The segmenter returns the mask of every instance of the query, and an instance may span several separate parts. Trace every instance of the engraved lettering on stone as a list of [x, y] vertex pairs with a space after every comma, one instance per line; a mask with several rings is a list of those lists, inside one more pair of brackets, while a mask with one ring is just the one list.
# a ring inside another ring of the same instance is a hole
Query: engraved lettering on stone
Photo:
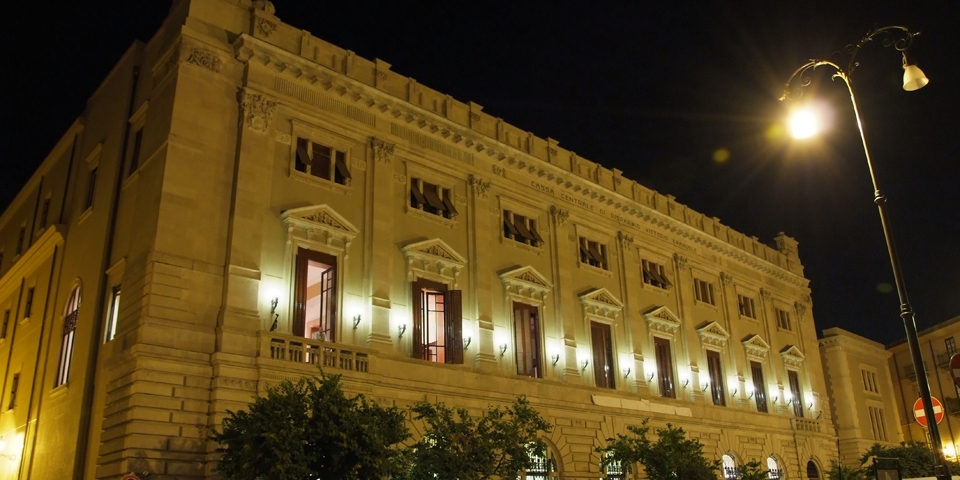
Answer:
[[265, 132], [268, 128], [276, 111], [278, 103], [261, 95], [244, 92], [241, 104], [247, 121], [247, 126], [251, 129], [258, 132]]
[[211, 51], [197, 47], [191, 49], [187, 62], [193, 64], [200, 66], [216, 73], [221, 72], [222, 62], [218, 55]]
[[257, 16], [259, 17], [255, 17], [255, 22], [258, 30], [263, 36], [268, 36], [277, 29], [277, 24], [265, 18]]
[[390, 164], [395, 151], [395, 144], [389, 144], [382, 140], [374, 137], [371, 137], [371, 146], [374, 152], [374, 156], [377, 162], [380, 163]]
[[485, 199], [487, 197], [487, 193], [490, 187], [490, 182], [480, 177], [473, 175], [469, 176], [469, 184], [473, 187], [476, 197]]
[[493, 165], [492, 168], [493, 173], [499, 176], [505, 176], [505, 174], [506, 170], [498, 165]]

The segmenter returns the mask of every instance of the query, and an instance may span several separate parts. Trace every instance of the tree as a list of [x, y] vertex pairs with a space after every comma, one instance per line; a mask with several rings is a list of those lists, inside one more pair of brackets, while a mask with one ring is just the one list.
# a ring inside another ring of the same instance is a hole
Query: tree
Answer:
[[645, 419], [640, 426], [628, 426], [630, 435], [618, 434], [616, 438], [607, 439], [608, 446], [601, 448], [596, 448], [597, 452], [602, 454], [601, 469], [613, 462], [624, 464], [642, 463], [650, 480], [715, 480], [720, 461], [708, 461], [703, 455], [703, 445], [696, 439], [686, 439], [684, 429], [667, 424], [666, 428], [656, 429], [657, 441], [653, 442], [647, 438], [650, 428], [648, 424], [649, 419]]
[[401, 473], [400, 449], [394, 447], [410, 437], [404, 423], [405, 414], [394, 407], [386, 408], [367, 401], [363, 395], [347, 398], [341, 388], [339, 375], [327, 377], [321, 373], [321, 377], [303, 377], [295, 384], [286, 380], [268, 389], [265, 397], [257, 397], [246, 411], [228, 412], [220, 431], [213, 430], [211, 438], [220, 444], [218, 450], [222, 455], [216, 468], [217, 473], [227, 480], [253, 480], [259, 478], [276, 480], [321, 478], [335, 480], [378, 479]]
[[859, 469], [843, 465], [838, 466], [837, 462], [832, 462], [830, 467], [826, 472], [827, 476], [827, 480], [868, 480], [876, 477], [867, 477], [867, 472], [863, 469]]
[[480, 418], [472, 418], [465, 408], [451, 409], [442, 403], [434, 404], [422, 402], [415, 404], [412, 410], [416, 415], [415, 419], [423, 421], [427, 426], [423, 436], [408, 452], [408, 480], [481, 480], [493, 478], [516, 478], [517, 474], [531, 466], [531, 452], [545, 452], [545, 444], [539, 437], [540, 432], [549, 433], [552, 428], [529, 403], [525, 397], [521, 397], [508, 407], [489, 407]]
[[739, 470], [738, 480], [769, 480], [768, 470], [763, 469], [761, 463], [755, 459], [753, 459], [744, 465]]
[[[869, 478], [876, 478], [875, 469], [869, 457], [888, 458], [898, 458], [901, 472], [903, 478], [924, 477], [934, 476], [934, 468], [935, 460], [934, 455], [928, 444], [915, 441], [903, 442], [896, 446], [889, 447], [875, 444], [861, 456], [861, 464], [866, 465], [865, 469]], [[960, 474], [960, 464], [948, 461], [952, 475]]]

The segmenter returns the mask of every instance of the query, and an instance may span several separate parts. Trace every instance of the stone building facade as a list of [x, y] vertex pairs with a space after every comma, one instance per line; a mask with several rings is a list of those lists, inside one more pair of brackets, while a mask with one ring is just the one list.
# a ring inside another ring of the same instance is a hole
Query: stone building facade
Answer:
[[680, 424], [730, 469], [756, 458], [787, 479], [818, 478], [836, 455], [836, 440], [812, 315], [810, 292], [794, 240], [781, 233], [770, 247], [678, 202], [531, 133], [392, 71], [388, 62], [366, 60], [281, 21], [269, 1], [178, 0], [155, 37], [129, 49], [0, 220], [0, 358], [4, 365], [1, 478], [115, 478], [131, 470], [158, 479], [211, 478], [214, 456], [204, 431], [274, 383], [318, 372], [341, 373], [349, 390], [401, 408], [421, 399], [477, 410], [524, 395], [556, 427], [548, 437], [551, 478], [617, 478], [599, 471], [595, 446], [649, 417], [653, 425]]

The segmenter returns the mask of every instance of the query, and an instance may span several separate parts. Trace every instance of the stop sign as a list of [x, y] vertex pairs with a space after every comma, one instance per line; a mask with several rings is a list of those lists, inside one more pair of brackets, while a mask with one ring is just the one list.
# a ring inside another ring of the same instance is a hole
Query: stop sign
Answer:
[[951, 370], [954, 381], [957, 386], [960, 387], [960, 353], [955, 354], [951, 357], [950, 364]]
[[[913, 407], [914, 416], [919, 424], [924, 427], [928, 427], [928, 422], [924, 410], [922, 399], [918, 399], [915, 403]], [[943, 406], [939, 400], [934, 397], [931, 397], [936, 423], [939, 424], [942, 420], [944, 416], [944, 411]]]

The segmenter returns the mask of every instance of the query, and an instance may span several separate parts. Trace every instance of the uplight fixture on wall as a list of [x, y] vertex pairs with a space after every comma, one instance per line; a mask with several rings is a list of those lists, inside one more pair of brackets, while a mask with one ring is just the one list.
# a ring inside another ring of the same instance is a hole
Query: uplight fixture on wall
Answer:
[[589, 360], [583, 360], [581, 363], [581, 372], [584, 372], [589, 364]]
[[682, 388], [687, 388], [690, 382], [690, 379], [688, 378], [683, 381]]
[[779, 398], [779, 396], [775, 395], [773, 398], [773, 403], [776, 404], [778, 402]]
[[468, 336], [467, 337], [463, 337], [463, 350], [467, 350], [470, 345], [472, 341], [472, 337]]
[[632, 371], [632, 369], [628, 367], [629, 368], [624, 369], [623, 374], [624, 372], [624, 378], [627, 379], [631, 373]]
[[708, 381], [707, 383], [703, 383], [701, 386], [701, 392], [704, 392], [709, 388], [710, 384]]
[[509, 346], [505, 343], [503, 344], [501, 344], [499, 348], [500, 356], [501, 357], [503, 357], [508, 347]]
[[357, 330], [358, 326], [361, 321], [361, 315], [358, 314], [353, 317], [353, 330]]
[[551, 357], [552, 359], [552, 365], [555, 366], [558, 362], [560, 358], [560, 354], [556, 354]]
[[731, 394], [732, 395], [734, 396], [737, 395], [738, 391], [738, 387], [737, 389], [736, 387], [732, 389]]
[[647, 373], [647, 379], [648, 381], [652, 381], [653, 377], [655, 376], [655, 372], [651, 371]]
[[755, 391], [750, 391], [747, 398], [750, 399], [752, 399], [754, 397]]
[[407, 328], [406, 324], [400, 324], [398, 327], [398, 340], [401, 340]]
[[270, 314], [273, 318], [272, 324], [269, 331], [275, 331], [278, 327], [278, 322], [279, 314], [276, 312], [278, 305], [279, 300], [278, 297], [274, 297], [271, 301], [271, 307]]

